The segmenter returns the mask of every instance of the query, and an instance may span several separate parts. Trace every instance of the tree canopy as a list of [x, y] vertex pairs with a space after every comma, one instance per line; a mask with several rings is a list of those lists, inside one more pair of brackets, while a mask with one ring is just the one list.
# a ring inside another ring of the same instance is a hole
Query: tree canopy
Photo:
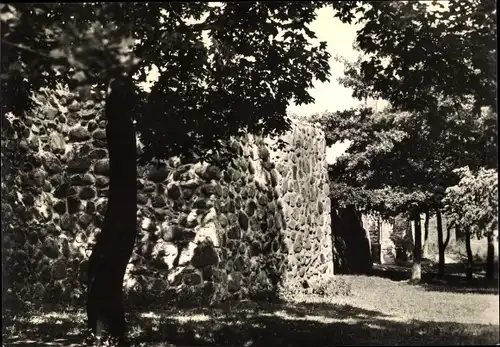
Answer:
[[393, 107], [400, 110], [426, 112], [436, 118], [436, 105], [441, 100], [448, 100], [457, 105], [473, 100], [475, 105], [475, 113], [479, 114], [480, 106], [489, 106], [496, 112], [496, 51], [497, 47], [496, 28], [496, 2], [491, 0], [449, 0], [446, 5], [439, 1], [426, 2], [422, 1], [395, 1], [373, 2], [359, 8], [360, 22], [365, 24], [357, 33], [355, 45], [364, 55], [360, 58], [359, 65], [353, 64], [346, 66], [346, 81], [353, 90], [353, 95], [361, 99], [369, 96], [389, 101]]
[[454, 170], [460, 177], [459, 183], [446, 189], [446, 196], [443, 202], [451, 223], [467, 230], [478, 238], [493, 234], [498, 230], [498, 171], [491, 169], [481, 169], [475, 173], [468, 167], [464, 167]]
[[466, 1], [452, 0], [446, 6], [438, 2], [404, 1], [370, 2], [358, 9], [359, 19], [363, 26], [357, 33], [355, 47], [362, 53], [357, 61], [351, 62], [341, 59], [345, 64], [345, 76], [338, 81], [353, 91], [353, 96], [359, 99], [372, 98], [389, 101], [391, 107], [382, 112], [375, 112], [371, 109], [362, 108], [314, 116], [324, 124], [329, 144], [347, 140], [351, 143], [346, 152], [330, 169], [332, 199], [339, 205], [352, 204], [366, 213], [374, 212], [386, 217], [408, 212], [415, 221], [415, 237], [413, 278], [420, 278], [420, 213], [436, 213], [438, 224], [438, 237], [440, 262], [439, 273], [444, 274], [444, 252], [447, 242], [443, 242], [442, 219], [443, 199], [461, 179], [457, 168], [469, 166], [473, 173], [482, 172], [482, 168], [497, 169], [496, 94], [496, 4], [489, 0]]
[[[346, 140], [351, 142], [346, 155], [340, 158], [331, 169], [332, 180], [357, 190], [348, 196], [367, 206], [381, 208], [382, 201], [389, 199], [388, 189], [399, 194], [392, 197], [393, 202], [400, 201], [397, 205], [420, 202], [428, 207], [439, 207], [446, 187], [458, 183], [459, 178], [453, 170], [467, 165], [473, 170], [496, 167], [497, 148], [496, 115], [496, 9], [494, 1], [484, 0], [471, 1], [452, 0], [445, 6], [437, 1], [429, 2], [409, 1], [369, 2], [357, 9], [362, 28], [357, 32], [355, 46], [362, 54], [356, 62], [345, 61], [345, 76], [339, 80], [345, 87], [351, 88], [358, 99], [369, 97], [380, 98], [390, 102], [390, 108], [384, 112], [374, 112], [370, 109], [351, 110], [315, 116], [324, 124], [329, 144]], [[371, 190], [361, 195], [361, 189]], [[337, 190], [346, 192], [345, 187]]]
[[496, 136], [491, 134], [495, 115], [486, 110], [479, 119], [474, 117], [469, 108], [458, 110], [451, 110], [445, 115], [441, 131], [436, 136], [434, 124], [419, 113], [401, 112], [389, 108], [382, 112], [374, 112], [370, 109], [351, 110], [317, 115], [323, 124], [326, 131], [327, 141], [331, 144], [346, 140], [350, 140], [350, 145], [346, 151], [330, 168], [331, 182], [344, 185], [331, 190], [344, 202], [348, 201], [386, 213], [397, 213], [397, 207], [419, 202], [426, 209], [438, 208], [446, 187], [458, 183], [459, 178], [453, 170], [463, 166], [469, 166], [476, 171], [482, 167], [495, 168], [496, 146]]

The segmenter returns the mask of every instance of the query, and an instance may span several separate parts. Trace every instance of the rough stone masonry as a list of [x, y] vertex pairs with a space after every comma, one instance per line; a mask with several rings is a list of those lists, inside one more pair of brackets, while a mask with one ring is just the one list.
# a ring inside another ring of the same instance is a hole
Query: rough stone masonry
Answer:
[[[205, 302], [214, 302], [228, 298], [242, 298], [274, 292], [280, 288], [296, 289], [306, 287], [310, 289], [333, 276], [329, 190], [324, 135], [315, 125], [294, 119], [292, 130], [281, 138], [289, 144], [283, 150], [276, 149], [271, 140], [249, 135], [233, 141], [232, 145], [239, 155], [225, 169], [202, 163], [183, 163], [177, 158], [171, 158], [160, 166], [139, 167], [138, 191], [138, 236], [135, 249], [128, 266], [125, 283], [128, 295], [143, 297], [147, 295], [156, 299], [187, 297]], [[2, 223], [7, 287], [20, 297], [46, 301], [77, 299], [85, 294], [86, 266], [92, 245], [103, 221], [109, 184], [105, 126], [102, 110], [105, 102], [97, 95], [85, 101], [66, 91], [40, 93], [37, 98], [39, 106], [23, 119], [10, 118], [2, 128]]]

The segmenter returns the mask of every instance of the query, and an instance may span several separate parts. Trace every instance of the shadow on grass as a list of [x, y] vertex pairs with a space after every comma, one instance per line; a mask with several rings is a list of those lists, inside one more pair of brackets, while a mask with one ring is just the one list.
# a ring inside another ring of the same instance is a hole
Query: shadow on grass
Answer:
[[[426, 290], [433, 291], [459, 293], [490, 294], [499, 294], [499, 284], [498, 279], [493, 280], [487, 279], [481, 274], [482, 268], [477, 265], [474, 270], [475, 275], [472, 280], [468, 280], [465, 276], [465, 269], [463, 264], [447, 264], [445, 270], [445, 276], [441, 278], [438, 277], [437, 272], [433, 266], [429, 266], [423, 267], [422, 278], [419, 285]], [[390, 279], [394, 281], [403, 281], [411, 278], [411, 268], [395, 265], [377, 265], [373, 267], [372, 276], [375, 276]]]
[[[484, 344], [499, 343], [499, 327], [491, 325], [428, 322], [417, 321], [400, 322], [388, 315], [351, 306], [325, 303], [271, 304], [240, 303], [230, 306], [207, 307], [180, 310], [173, 308], [148, 312], [138, 311], [128, 317], [132, 346], [296, 346], [369, 345], [428, 345], [445, 344], [449, 345]], [[3, 337], [9, 346], [81, 346], [84, 336], [80, 332], [84, 325], [82, 312], [62, 315], [44, 313], [16, 316], [7, 321], [7, 335]]]
[[2, 336], [3, 346], [63, 346], [67, 347], [80, 346], [85, 337], [83, 334], [84, 323], [82, 314], [75, 311], [69, 313], [44, 309], [33, 312], [3, 312], [2, 317]]

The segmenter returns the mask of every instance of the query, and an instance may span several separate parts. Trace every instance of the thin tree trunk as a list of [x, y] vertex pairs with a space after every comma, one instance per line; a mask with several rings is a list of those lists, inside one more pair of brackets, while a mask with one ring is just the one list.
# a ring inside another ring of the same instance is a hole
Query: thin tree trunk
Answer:
[[488, 233], [487, 238], [487, 255], [486, 274], [486, 278], [489, 279], [493, 279], [494, 275], [494, 271], [495, 265], [494, 260], [495, 254], [494, 237], [493, 233]]
[[471, 240], [470, 231], [466, 229], [465, 236], [465, 241], [467, 256], [467, 267], [466, 274], [468, 281], [472, 280], [473, 270], [473, 258], [471, 246]]
[[[409, 241], [409, 244], [414, 246], [414, 243], [415, 225], [413, 222], [413, 217], [410, 217], [408, 221], [409, 221], [407, 226], [405, 238]], [[409, 254], [410, 250], [406, 248], [405, 249], [405, 254], [404, 258], [407, 262], [409, 258], [413, 259], [413, 247], [411, 250], [411, 255]]]
[[446, 247], [445, 243], [443, 239], [443, 228], [441, 211], [437, 207], [436, 212], [437, 225], [438, 243], [439, 260], [438, 269], [438, 277], [443, 277], [445, 272], [445, 247]]
[[421, 223], [420, 218], [420, 214], [415, 213], [414, 217], [415, 229], [414, 245], [413, 256], [413, 261], [411, 281], [414, 282], [419, 282], [421, 279], [421, 266], [422, 236]]
[[111, 336], [120, 339], [125, 338], [126, 328], [123, 301], [123, 281], [126, 268], [134, 246], [136, 235], [137, 203], [136, 180], [137, 176], [136, 159], [136, 140], [135, 131], [132, 120], [133, 96], [133, 83], [131, 79], [121, 78], [111, 82], [109, 86], [105, 112], [107, 119], [107, 125], [106, 130], [109, 155], [109, 168], [110, 184], [107, 209], [103, 226], [89, 260], [89, 283], [87, 309], [88, 327], [95, 335], [100, 335], [102, 326], [107, 327]]
[[462, 230], [457, 226], [455, 226], [455, 232], [456, 236], [455, 237], [457, 241], [462, 241], [464, 240], [464, 236]]
[[381, 220], [380, 216], [377, 216], [377, 221], [378, 239], [379, 248], [378, 251], [378, 259], [380, 264], [383, 264], [382, 247], [382, 231]]
[[423, 258], [426, 259], [430, 258], [429, 257], [428, 252], [428, 246], [429, 226], [429, 222], [430, 216], [429, 211], [425, 211], [424, 233], [423, 253]]

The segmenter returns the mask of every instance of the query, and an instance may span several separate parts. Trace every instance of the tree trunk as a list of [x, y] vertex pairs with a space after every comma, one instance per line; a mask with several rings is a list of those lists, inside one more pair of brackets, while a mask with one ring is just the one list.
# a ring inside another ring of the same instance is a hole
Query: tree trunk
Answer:
[[123, 301], [123, 281], [126, 268], [135, 244], [137, 217], [137, 203], [136, 180], [137, 176], [136, 159], [136, 139], [134, 126], [132, 120], [133, 97], [134, 87], [131, 79], [122, 78], [111, 81], [108, 91], [105, 112], [107, 120], [106, 132], [109, 157], [109, 171], [110, 183], [107, 208], [102, 229], [93, 248], [89, 261], [89, 280], [87, 310], [88, 328], [99, 337], [103, 326], [107, 327], [110, 336], [121, 339], [125, 336], [126, 328]]
[[457, 226], [455, 226], [455, 231], [456, 237], [455, 237], [457, 241], [463, 241], [464, 239], [463, 230], [462, 230]]
[[494, 237], [493, 233], [489, 232], [487, 236], [487, 255], [486, 274], [486, 278], [489, 279], [493, 279], [494, 277], [495, 265], [494, 259], [495, 255]]
[[428, 246], [429, 226], [429, 222], [430, 216], [429, 211], [425, 211], [424, 233], [423, 253], [423, 258], [426, 259], [430, 258], [429, 257], [428, 250]]
[[473, 258], [471, 246], [471, 240], [470, 231], [466, 229], [465, 236], [465, 241], [467, 256], [467, 267], [466, 274], [468, 281], [472, 280], [473, 270]]
[[378, 257], [379, 264], [383, 264], [382, 244], [383, 240], [382, 239], [382, 232], [381, 217], [379, 216], [377, 216], [377, 223], [378, 241], [379, 247], [378, 252], [377, 259]]
[[443, 231], [442, 216], [439, 207], [436, 211], [437, 226], [438, 242], [439, 261], [438, 268], [438, 277], [442, 278], [444, 276], [445, 270], [445, 248], [446, 246], [443, 237]]
[[415, 229], [414, 244], [413, 257], [413, 261], [411, 281], [414, 282], [419, 282], [421, 279], [421, 264], [422, 238], [422, 234], [420, 217], [420, 213], [415, 213], [414, 217]]

